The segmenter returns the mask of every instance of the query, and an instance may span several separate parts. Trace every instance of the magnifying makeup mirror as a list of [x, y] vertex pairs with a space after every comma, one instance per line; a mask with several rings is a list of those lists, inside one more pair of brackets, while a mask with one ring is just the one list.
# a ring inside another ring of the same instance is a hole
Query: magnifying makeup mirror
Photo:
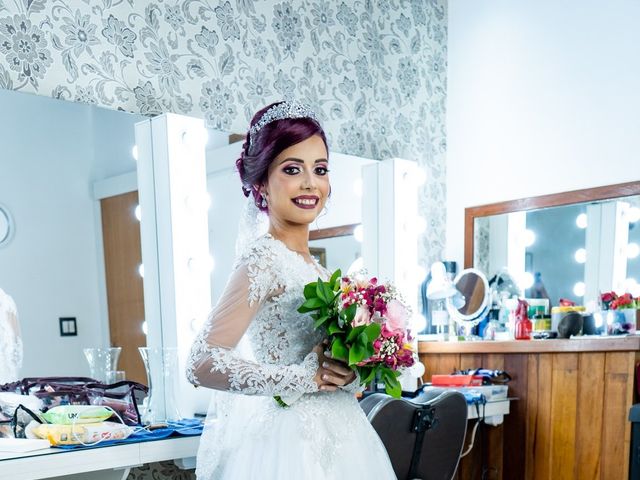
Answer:
[[451, 317], [460, 325], [464, 327], [466, 339], [472, 339], [471, 332], [472, 327], [482, 320], [490, 307], [490, 290], [486, 276], [480, 271], [474, 268], [470, 268], [461, 271], [454, 279], [454, 284], [464, 299], [464, 304], [454, 297], [447, 299], [447, 309]]
[[13, 228], [14, 230], [13, 221], [11, 215], [6, 207], [0, 204], [0, 247], [7, 245], [10, 241], [13, 235]]

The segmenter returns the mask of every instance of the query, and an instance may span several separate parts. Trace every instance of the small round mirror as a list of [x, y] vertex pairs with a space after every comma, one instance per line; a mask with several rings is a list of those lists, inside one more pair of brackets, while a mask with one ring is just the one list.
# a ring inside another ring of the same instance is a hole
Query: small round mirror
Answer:
[[9, 243], [12, 237], [14, 228], [13, 227], [13, 221], [11, 216], [8, 210], [2, 205], [0, 205], [0, 247], [4, 246]]
[[490, 289], [485, 275], [481, 271], [472, 268], [461, 271], [454, 280], [456, 288], [464, 299], [464, 303], [455, 297], [448, 299], [447, 304], [449, 313], [453, 319], [459, 323], [470, 327], [482, 320], [489, 307], [490, 297]]

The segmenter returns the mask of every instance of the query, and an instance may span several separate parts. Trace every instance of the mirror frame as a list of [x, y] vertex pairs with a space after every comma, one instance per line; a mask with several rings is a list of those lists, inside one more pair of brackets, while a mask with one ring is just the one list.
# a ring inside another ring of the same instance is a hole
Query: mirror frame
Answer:
[[316, 240], [320, 239], [338, 237], [352, 235], [355, 229], [359, 224], [348, 224], [334, 227], [312, 230], [309, 231], [309, 240]]
[[591, 202], [640, 195], [640, 181], [630, 182], [558, 193], [501, 202], [465, 208], [465, 229], [464, 268], [472, 268], [474, 259], [474, 228], [475, 218], [520, 211], [526, 211], [544, 208], [569, 205], [579, 203]]

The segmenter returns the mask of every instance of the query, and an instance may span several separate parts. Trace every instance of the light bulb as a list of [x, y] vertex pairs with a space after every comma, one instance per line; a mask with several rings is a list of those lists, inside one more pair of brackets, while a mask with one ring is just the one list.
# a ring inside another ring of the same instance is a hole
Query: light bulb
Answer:
[[353, 186], [353, 190], [356, 196], [361, 197], [362, 197], [363, 189], [363, 183], [361, 178], [356, 178], [354, 181]]
[[140, 264], [138, 268], [138, 272], [140, 276], [140, 277], [144, 278], [144, 265], [142, 264]]
[[131, 152], [132, 156], [136, 162], [138, 159], [138, 149], [137, 145], [134, 145]]
[[187, 131], [183, 132], [182, 136], [182, 140], [183, 144], [189, 148], [194, 150], [199, 149], [204, 149], [208, 141], [208, 135], [207, 131], [203, 126], [198, 128], [194, 128]]
[[421, 234], [426, 231], [427, 223], [423, 216], [418, 216], [416, 217], [415, 218], [415, 229], [417, 234]]
[[193, 272], [197, 271], [201, 269], [208, 273], [212, 273], [215, 263], [213, 257], [209, 255], [200, 258], [190, 257], [187, 263], [189, 269]]
[[528, 289], [532, 287], [534, 282], [534, 276], [529, 272], [523, 272], [518, 283], [522, 290], [524, 290]]
[[148, 329], [147, 322], [145, 321], [143, 321], [142, 326], [142, 330], [145, 336], [148, 335]]
[[420, 265], [416, 265], [414, 268], [415, 276], [415, 282], [420, 284], [423, 282], [427, 275], [427, 271], [424, 267]]
[[588, 223], [587, 218], [587, 214], [585, 213], [580, 213], [576, 218], [576, 224], [579, 228], [583, 229], [587, 228]]
[[585, 293], [586, 287], [584, 282], [578, 282], [574, 285], [573, 289], [573, 293], [578, 297], [583, 297]]
[[412, 330], [415, 332], [420, 332], [424, 330], [426, 326], [426, 319], [424, 315], [420, 314], [415, 314], [412, 318]]
[[138, 221], [141, 221], [141, 206], [139, 205], [138, 204], [135, 208], [134, 212], [135, 216]]
[[587, 253], [585, 248], [579, 248], [575, 253], [574, 255], [575, 261], [581, 264], [585, 263], [586, 259]]
[[531, 230], [527, 229], [524, 232], [523, 238], [524, 246], [528, 247], [532, 246], [535, 242], [536, 238], [535, 232]]
[[185, 202], [188, 208], [194, 211], [203, 210], [208, 210], [211, 205], [211, 198], [209, 194], [204, 192], [197, 192], [191, 194], [186, 197]]
[[630, 223], [634, 223], [639, 221], [640, 219], [640, 208], [636, 207], [630, 207], [627, 212], [628, 218], [628, 222]]
[[363, 228], [361, 224], [358, 224], [354, 229], [353, 234], [354, 238], [357, 242], [362, 243], [363, 239]]
[[640, 246], [636, 243], [632, 242], [627, 245], [626, 251], [627, 257], [628, 259], [632, 259], [637, 258], [640, 253]]

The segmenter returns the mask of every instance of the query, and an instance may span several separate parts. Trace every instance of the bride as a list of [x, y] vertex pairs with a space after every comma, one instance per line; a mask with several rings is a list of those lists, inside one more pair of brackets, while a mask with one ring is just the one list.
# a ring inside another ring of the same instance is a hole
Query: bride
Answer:
[[[294, 102], [279, 102], [264, 108], [254, 115], [240, 158], [236, 162], [244, 192], [248, 199], [244, 218], [241, 222], [236, 263], [223, 294], [192, 347], [187, 373], [191, 383], [225, 392], [216, 392], [200, 444], [196, 474], [201, 479], [323, 479], [353, 478], [396, 479], [384, 447], [359, 406], [355, 395], [359, 381], [343, 363], [332, 360], [310, 317], [296, 311], [304, 300], [303, 285], [329, 274], [310, 255], [308, 243], [309, 226], [321, 212], [330, 194], [328, 150], [325, 135], [315, 115], [307, 106]], [[260, 218], [268, 217], [268, 233], [260, 234]]]

